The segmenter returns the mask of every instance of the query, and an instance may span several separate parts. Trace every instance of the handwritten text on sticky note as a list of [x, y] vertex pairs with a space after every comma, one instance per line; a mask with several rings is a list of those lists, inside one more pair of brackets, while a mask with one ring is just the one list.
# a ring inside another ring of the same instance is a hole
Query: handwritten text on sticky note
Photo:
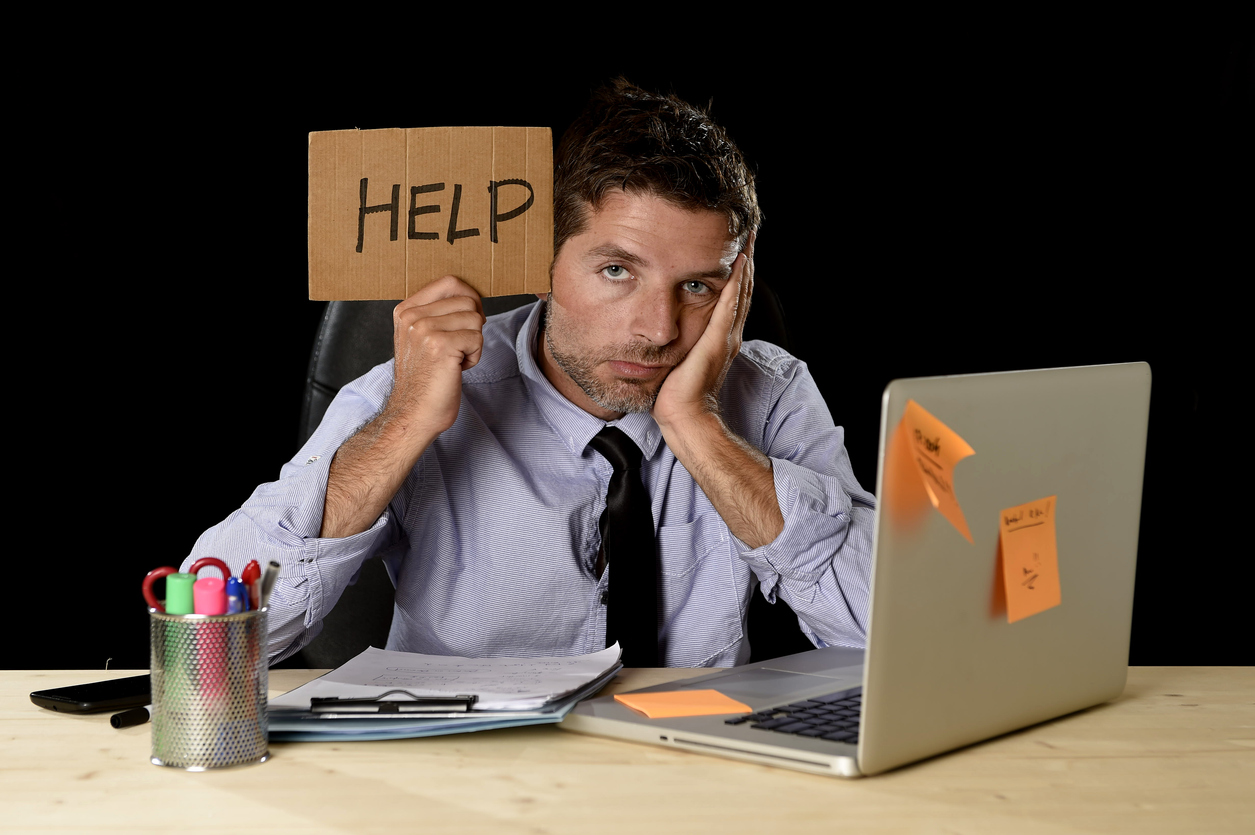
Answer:
[[902, 419], [913, 459], [923, 481], [924, 487], [932, 504], [969, 542], [973, 540], [954, 489], [953, 471], [958, 462], [976, 452], [957, 433], [912, 400], [908, 399]]
[[1061, 604], [1061, 592], [1057, 558], [1055, 515], [1058, 496], [1052, 496], [1003, 510], [1000, 515], [1000, 543], [1002, 551], [1003, 579], [1006, 596], [1008, 622], [1014, 622]]

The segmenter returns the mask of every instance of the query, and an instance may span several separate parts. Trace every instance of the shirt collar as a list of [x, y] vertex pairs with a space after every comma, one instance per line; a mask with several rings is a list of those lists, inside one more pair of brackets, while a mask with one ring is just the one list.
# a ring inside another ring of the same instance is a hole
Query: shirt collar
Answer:
[[581, 456], [591, 439], [607, 425], [616, 426], [633, 440], [641, 450], [645, 460], [651, 460], [661, 449], [661, 432], [653, 418], [647, 413], [630, 413], [608, 424], [569, 401], [547, 379], [536, 361], [536, 351], [540, 350], [539, 338], [546, 302], [541, 300], [533, 308], [516, 337], [515, 348], [520, 370], [532, 399], [543, 417], [553, 428], [575, 457]]

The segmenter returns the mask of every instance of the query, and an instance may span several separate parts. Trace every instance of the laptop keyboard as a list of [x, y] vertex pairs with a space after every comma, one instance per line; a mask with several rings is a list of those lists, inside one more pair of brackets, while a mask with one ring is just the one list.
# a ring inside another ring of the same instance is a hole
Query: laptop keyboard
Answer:
[[861, 708], [861, 686], [818, 697], [727, 719], [724, 724], [735, 725], [749, 723], [752, 728], [809, 737], [814, 737], [853, 744], [858, 742], [859, 717]]

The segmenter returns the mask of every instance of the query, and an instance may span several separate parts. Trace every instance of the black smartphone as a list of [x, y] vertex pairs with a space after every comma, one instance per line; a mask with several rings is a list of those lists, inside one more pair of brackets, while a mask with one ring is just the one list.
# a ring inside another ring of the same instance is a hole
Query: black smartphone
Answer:
[[120, 678], [32, 692], [30, 696], [32, 702], [38, 706], [62, 712], [85, 713], [116, 711], [145, 706], [151, 703], [151, 684], [149, 674]]

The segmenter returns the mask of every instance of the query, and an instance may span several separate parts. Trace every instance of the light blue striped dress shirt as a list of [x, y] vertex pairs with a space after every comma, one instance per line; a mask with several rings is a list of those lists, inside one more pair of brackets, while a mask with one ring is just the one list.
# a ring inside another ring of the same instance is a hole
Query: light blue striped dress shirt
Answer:
[[[339, 392], [316, 432], [273, 482], [259, 486], [241, 509], [201, 536], [184, 566], [204, 555], [220, 556], [238, 574], [249, 559], [279, 561], [283, 568], [270, 602], [271, 657], [278, 661], [312, 639], [365, 558], [383, 558], [398, 590], [387, 649], [475, 657], [585, 654], [604, 648], [606, 611], [602, 601], [615, 566], [596, 577], [599, 525], [612, 466], [587, 443], [605, 424], [562, 397], [542, 374], [534, 358], [543, 302], [488, 319], [481, 362], [465, 373], [458, 420], [425, 453], [386, 510], [369, 530], [343, 539], [319, 539], [328, 468], [339, 445], [382, 409], [392, 385], [392, 362], [379, 366]], [[734, 361], [720, 396], [727, 425], [770, 457], [785, 528], [775, 541], [754, 550], [736, 538], [663, 440], [649, 414], [630, 414], [615, 423], [644, 451], [642, 478], [651, 495], [662, 568], [660, 641], [667, 666], [726, 666], [746, 662], [750, 649], [744, 626], [747, 606], [756, 586], [773, 602], [780, 595], [797, 611], [803, 630], [816, 645], [863, 646], [867, 624], [874, 500], [853, 477], [843, 439], [804, 364], [775, 345], [747, 341]]]

